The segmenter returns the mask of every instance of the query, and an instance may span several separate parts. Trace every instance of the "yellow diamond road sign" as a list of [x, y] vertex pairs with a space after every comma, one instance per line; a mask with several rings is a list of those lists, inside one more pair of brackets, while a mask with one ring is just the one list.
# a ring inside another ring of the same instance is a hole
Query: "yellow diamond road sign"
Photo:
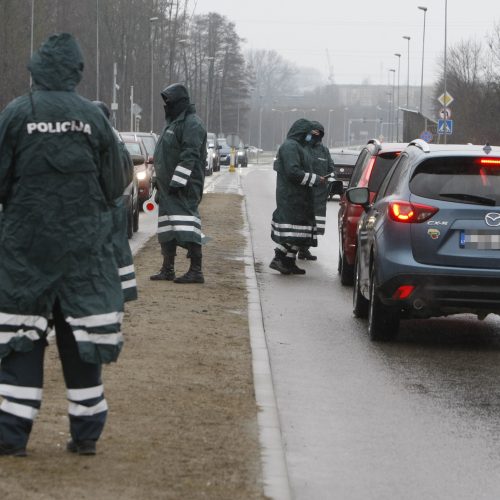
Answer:
[[438, 100], [441, 104], [441, 105], [446, 107], [447, 106], [451, 104], [454, 100], [454, 99], [447, 91], [445, 95], [445, 93], [441, 94], [438, 98]]

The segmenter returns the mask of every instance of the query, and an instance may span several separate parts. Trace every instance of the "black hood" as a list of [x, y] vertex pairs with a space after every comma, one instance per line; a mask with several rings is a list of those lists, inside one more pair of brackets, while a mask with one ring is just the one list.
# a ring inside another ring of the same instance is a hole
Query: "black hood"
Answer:
[[160, 93], [165, 103], [165, 115], [167, 120], [176, 118], [189, 107], [190, 103], [189, 94], [185, 86], [179, 83], [175, 83], [168, 86]]
[[75, 38], [69, 32], [51, 35], [33, 55], [28, 66], [29, 71], [31, 72], [34, 83], [34, 87], [47, 90], [72, 91], [77, 86], [81, 79], [84, 65], [82, 52]]
[[312, 124], [308, 119], [302, 118], [294, 122], [289, 130], [287, 134], [287, 139], [293, 139], [299, 142], [303, 142], [307, 134], [310, 133], [313, 128]]
[[320, 136], [323, 137], [324, 137], [324, 129], [323, 125], [319, 122], [315, 121], [311, 121], [312, 126], [312, 130], [317, 130], [320, 132]]

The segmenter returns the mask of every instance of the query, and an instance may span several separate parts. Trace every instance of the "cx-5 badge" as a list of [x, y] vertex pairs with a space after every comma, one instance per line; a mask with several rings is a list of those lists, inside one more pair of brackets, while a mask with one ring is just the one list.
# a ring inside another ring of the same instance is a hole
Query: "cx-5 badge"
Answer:
[[488, 226], [490, 226], [496, 227], [500, 226], [500, 213], [497, 213], [491, 212], [485, 215], [485, 221]]

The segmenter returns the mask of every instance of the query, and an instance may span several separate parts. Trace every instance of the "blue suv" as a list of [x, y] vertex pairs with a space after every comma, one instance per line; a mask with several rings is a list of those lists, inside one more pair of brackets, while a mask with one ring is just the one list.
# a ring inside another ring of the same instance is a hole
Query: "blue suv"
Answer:
[[467, 312], [475, 314], [481, 319], [490, 313], [500, 314], [500, 147], [465, 145], [431, 145], [416, 139], [405, 148], [383, 182], [375, 199], [371, 203], [368, 188], [351, 188], [346, 193], [350, 202], [360, 204], [365, 210], [358, 224], [358, 245], [355, 267], [355, 279], [353, 295], [353, 310], [356, 317], [368, 317], [368, 329], [371, 340], [390, 340], [397, 334], [401, 318], [426, 318]]

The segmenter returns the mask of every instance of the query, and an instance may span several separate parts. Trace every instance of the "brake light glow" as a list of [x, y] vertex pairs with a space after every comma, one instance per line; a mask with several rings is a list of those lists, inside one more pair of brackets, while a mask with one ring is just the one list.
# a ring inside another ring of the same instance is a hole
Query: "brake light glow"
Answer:
[[393, 299], [398, 300], [403, 300], [407, 298], [411, 295], [415, 288], [415, 286], [411, 285], [402, 285], [395, 291], [392, 297]]
[[478, 162], [482, 165], [499, 165], [500, 167], [500, 158], [481, 158]]
[[411, 223], [420, 223], [426, 221], [438, 211], [438, 208], [421, 204], [412, 203], [405, 201], [393, 201], [389, 203], [388, 209], [390, 218], [396, 222]]

